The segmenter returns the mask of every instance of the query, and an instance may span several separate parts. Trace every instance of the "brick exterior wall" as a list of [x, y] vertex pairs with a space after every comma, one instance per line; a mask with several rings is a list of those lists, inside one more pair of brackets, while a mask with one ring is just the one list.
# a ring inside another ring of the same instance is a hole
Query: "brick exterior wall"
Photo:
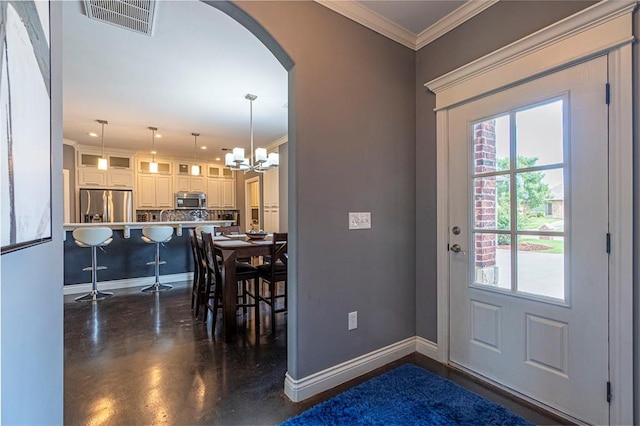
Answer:
[[[476, 227], [482, 229], [497, 229], [497, 197], [496, 178], [476, 179], [474, 183], [474, 195]], [[495, 120], [489, 120], [474, 125], [474, 157], [475, 173], [496, 172], [496, 153]], [[496, 266], [496, 252], [497, 238], [495, 234], [476, 234], [475, 241], [475, 256], [476, 268], [484, 268]]]

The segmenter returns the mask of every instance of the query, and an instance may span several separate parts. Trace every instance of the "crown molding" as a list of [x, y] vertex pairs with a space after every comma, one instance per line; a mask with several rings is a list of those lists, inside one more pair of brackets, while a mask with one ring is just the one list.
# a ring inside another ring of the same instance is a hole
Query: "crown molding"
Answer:
[[63, 138], [63, 144], [66, 145], [74, 146], [74, 147], [78, 145], [78, 142], [73, 140]]
[[436, 111], [445, 108], [517, 82], [597, 55], [634, 41], [632, 13], [637, 4], [636, 0], [603, 0], [551, 25], [446, 74], [425, 84], [430, 91], [436, 94]]
[[265, 146], [263, 147], [268, 150], [272, 150], [278, 147], [283, 144], [288, 142], [288, 135], [285, 135], [280, 138], [272, 142]]
[[330, 9], [339, 14], [356, 22], [413, 50], [416, 50], [416, 35], [388, 19], [354, 1], [326, 0], [314, 0], [319, 4]]
[[417, 35], [383, 16], [369, 9], [355, 1], [333, 0], [314, 0], [319, 4], [329, 9], [409, 48], [416, 51], [457, 27], [499, 1], [500, 0], [475, 0], [469, 1]]
[[498, 2], [500, 0], [477, 0], [475, 1], [469, 1], [444, 17], [417, 35], [415, 50], [418, 50], [462, 24]]

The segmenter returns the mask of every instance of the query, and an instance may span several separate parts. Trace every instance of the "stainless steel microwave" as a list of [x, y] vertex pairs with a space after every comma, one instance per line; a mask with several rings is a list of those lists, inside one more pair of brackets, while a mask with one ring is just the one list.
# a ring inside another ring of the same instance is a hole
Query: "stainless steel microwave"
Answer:
[[206, 194], [202, 192], [179, 192], [175, 194], [175, 209], [206, 209]]

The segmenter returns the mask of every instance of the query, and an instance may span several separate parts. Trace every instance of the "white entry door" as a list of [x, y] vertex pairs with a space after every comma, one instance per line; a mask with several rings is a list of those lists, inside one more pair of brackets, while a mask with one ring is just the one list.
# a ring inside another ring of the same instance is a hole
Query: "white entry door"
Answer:
[[450, 309], [450, 362], [587, 423], [604, 424], [609, 423], [609, 406], [607, 400], [608, 365], [608, 142], [606, 92], [607, 58], [601, 57], [451, 109], [448, 118], [449, 141]]

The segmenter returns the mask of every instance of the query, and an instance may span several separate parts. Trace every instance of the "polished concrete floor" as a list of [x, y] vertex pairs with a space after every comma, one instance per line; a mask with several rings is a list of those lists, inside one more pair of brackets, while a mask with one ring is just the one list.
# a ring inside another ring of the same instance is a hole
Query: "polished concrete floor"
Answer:
[[276, 335], [269, 335], [269, 315], [261, 316], [262, 330], [256, 334], [251, 318], [238, 317], [239, 333], [235, 343], [225, 343], [218, 337], [220, 329], [212, 336], [210, 320], [206, 325], [191, 317], [189, 283], [177, 283], [172, 290], [157, 294], [142, 294], [139, 289], [115, 290], [115, 297], [95, 303], [76, 303], [71, 296], [65, 296], [65, 347], [64, 424], [69, 425], [201, 425], [251, 425], [276, 424], [367, 379], [406, 362], [413, 362], [450, 379], [510, 409], [537, 424], [559, 424], [562, 420], [541, 413], [524, 403], [516, 401], [459, 373], [418, 354], [411, 355], [332, 390], [298, 404], [291, 402], [284, 396], [283, 385], [286, 368], [286, 314], [277, 314]]

